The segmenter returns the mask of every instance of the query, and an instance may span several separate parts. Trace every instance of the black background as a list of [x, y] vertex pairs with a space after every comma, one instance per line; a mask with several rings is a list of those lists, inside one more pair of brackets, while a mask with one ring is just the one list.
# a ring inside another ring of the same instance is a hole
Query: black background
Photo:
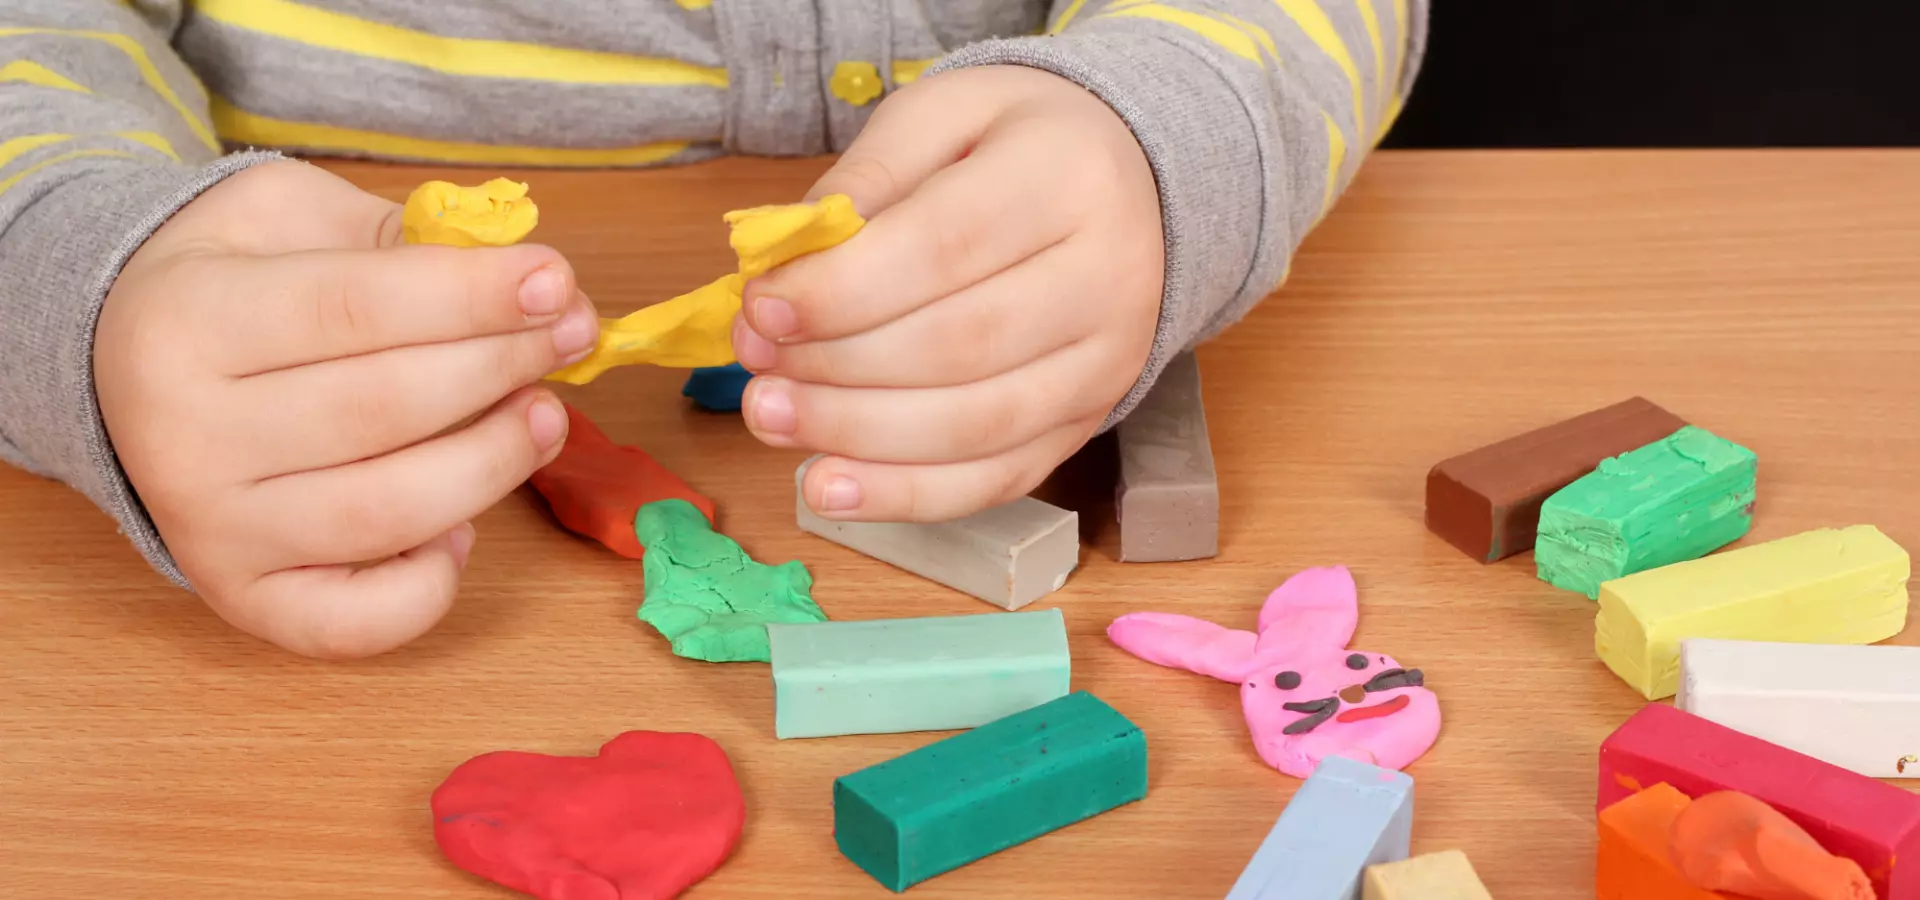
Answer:
[[1404, 111], [1382, 147], [1621, 147], [1920, 146], [1920, 0], [1805, 0], [1797, 3], [1754, 0], [1433, 0], [1427, 58]]

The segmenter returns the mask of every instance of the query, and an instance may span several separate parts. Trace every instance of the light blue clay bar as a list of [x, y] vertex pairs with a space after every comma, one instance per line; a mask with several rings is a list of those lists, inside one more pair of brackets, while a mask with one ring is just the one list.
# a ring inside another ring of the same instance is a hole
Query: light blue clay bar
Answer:
[[1405, 859], [1409, 856], [1413, 803], [1413, 781], [1409, 775], [1341, 757], [1324, 759], [1297, 791], [1227, 896], [1227, 900], [1359, 900], [1366, 866]]
[[776, 737], [784, 739], [860, 734], [896, 733], [970, 728], [1064, 697], [1070, 689], [1071, 666], [1063, 615], [1056, 610], [919, 618], [768, 625], [776, 705]]

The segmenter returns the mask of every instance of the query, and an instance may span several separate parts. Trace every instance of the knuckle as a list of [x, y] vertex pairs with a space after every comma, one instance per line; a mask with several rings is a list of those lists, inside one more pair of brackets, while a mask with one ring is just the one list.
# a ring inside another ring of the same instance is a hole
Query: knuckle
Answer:
[[328, 345], [350, 342], [371, 324], [361, 300], [362, 295], [354, 278], [342, 271], [336, 270], [308, 283], [313, 296], [310, 308], [313, 319], [311, 325], [317, 338]]
[[867, 154], [852, 154], [841, 159], [823, 181], [822, 186], [829, 193], [845, 194], [858, 200], [870, 197], [890, 197], [897, 194], [901, 185], [900, 177], [883, 159]]

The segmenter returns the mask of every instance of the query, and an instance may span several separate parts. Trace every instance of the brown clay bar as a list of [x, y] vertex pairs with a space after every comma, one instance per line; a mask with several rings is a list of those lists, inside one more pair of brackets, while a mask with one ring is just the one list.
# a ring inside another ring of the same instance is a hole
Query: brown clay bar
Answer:
[[1426, 490], [1426, 525], [1431, 531], [1476, 559], [1490, 563], [1533, 548], [1541, 506], [1549, 496], [1595, 468], [1602, 460], [1641, 447], [1674, 433], [1688, 423], [1644, 398], [1635, 398], [1442, 461], [1429, 472]]

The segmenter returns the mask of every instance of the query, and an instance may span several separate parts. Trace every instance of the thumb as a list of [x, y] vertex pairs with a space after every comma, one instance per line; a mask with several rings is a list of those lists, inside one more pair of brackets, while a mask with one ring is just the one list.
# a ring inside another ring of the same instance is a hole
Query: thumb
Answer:
[[906, 197], [929, 177], [965, 157], [1013, 98], [997, 88], [983, 70], [960, 70], [917, 81], [885, 99], [870, 117], [857, 138], [805, 195], [808, 203], [836, 194], [849, 195], [857, 212], [869, 220]]
[[310, 250], [377, 249], [399, 244], [401, 205], [364, 191], [345, 179], [309, 163], [283, 160], [263, 163], [234, 174], [195, 199], [176, 216], [176, 221], [200, 223], [198, 238], [212, 237], [223, 246], [252, 255], [273, 255]]

